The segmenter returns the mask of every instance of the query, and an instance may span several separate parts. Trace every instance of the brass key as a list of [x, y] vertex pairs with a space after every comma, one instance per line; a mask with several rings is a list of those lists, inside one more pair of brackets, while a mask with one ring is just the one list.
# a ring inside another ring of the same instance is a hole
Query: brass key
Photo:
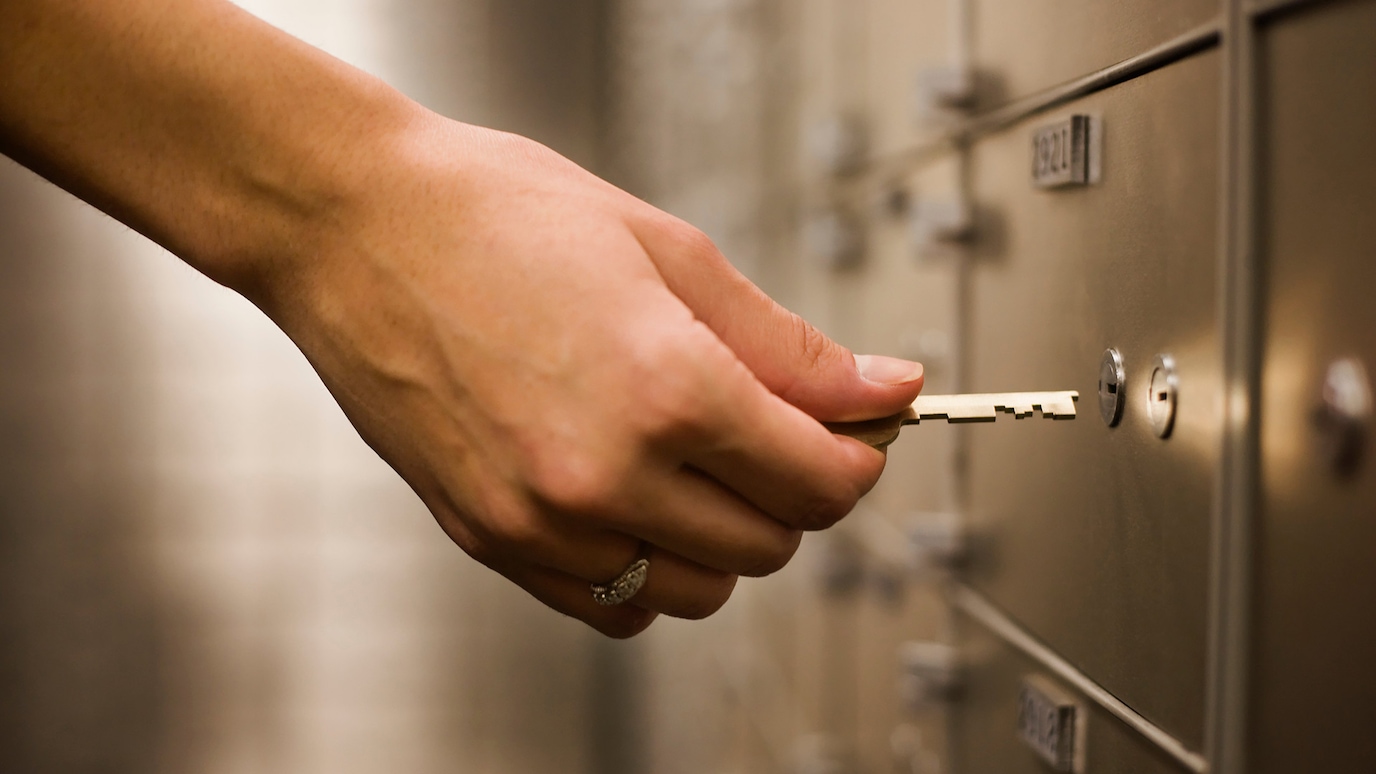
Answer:
[[920, 396], [907, 408], [895, 415], [879, 419], [859, 422], [826, 424], [832, 432], [856, 438], [876, 448], [883, 448], [897, 439], [902, 426], [930, 419], [945, 419], [949, 422], [993, 422], [1000, 412], [1011, 413], [1018, 419], [1030, 416], [1039, 409], [1043, 417], [1057, 419], [1073, 419], [1076, 414], [1075, 403], [1079, 396], [1078, 391], [1053, 391], [1047, 392], [929, 395]]

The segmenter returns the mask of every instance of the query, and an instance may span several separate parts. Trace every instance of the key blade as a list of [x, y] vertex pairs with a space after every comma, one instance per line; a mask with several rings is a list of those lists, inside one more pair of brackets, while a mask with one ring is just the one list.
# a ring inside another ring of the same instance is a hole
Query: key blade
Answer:
[[1041, 392], [931, 395], [919, 396], [908, 408], [890, 417], [860, 422], [827, 424], [828, 429], [835, 433], [856, 438], [869, 445], [882, 449], [897, 439], [903, 425], [919, 423], [923, 420], [944, 419], [952, 423], [995, 421], [1000, 412], [1011, 413], [1018, 419], [1031, 416], [1039, 409], [1043, 417], [1055, 419], [1073, 419], [1076, 415], [1075, 403], [1079, 396], [1078, 390]]
[[1079, 397], [1078, 391], [1056, 391], [1052, 392], [1035, 392], [939, 395], [919, 396], [909, 409], [915, 416], [911, 423], [926, 419], [944, 418], [951, 422], [994, 421], [1000, 412], [1012, 413], [1018, 419], [1031, 416], [1038, 408], [1046, 418], [1072, 418], [1076, 415], [1075, 402]]

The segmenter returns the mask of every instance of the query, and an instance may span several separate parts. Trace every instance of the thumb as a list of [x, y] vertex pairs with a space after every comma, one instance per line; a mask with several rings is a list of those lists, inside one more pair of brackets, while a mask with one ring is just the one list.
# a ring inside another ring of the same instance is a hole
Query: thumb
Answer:
[[684, 222], [665, 216], [637, 230], [637, 235], [669, 288], [718, 336], [770, 391], [822, 422], [869, 420], [897, 413], [913, 401], [923, 385], [923, 369], [919, 363], [882, 356], [855, 355], [771, 299], [732, 266], [706, 236]]

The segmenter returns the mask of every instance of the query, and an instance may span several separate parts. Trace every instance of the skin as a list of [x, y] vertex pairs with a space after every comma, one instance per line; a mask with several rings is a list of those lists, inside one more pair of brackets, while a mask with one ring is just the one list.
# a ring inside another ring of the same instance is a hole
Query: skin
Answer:
[[[0, 150], [156, 241], [197, 269], [250, 299], [298, 345], [365, 440], [408, 482], [457, 545], [552, 607], [617, 638], [636, 634], [660, 613], [698, 619], [720, 608], [741, 575], [762, 576], [785, 566], [805, 530], [826, 528], [848, 513], [883, 471], [884, 454], [818, 424], [880, 417], [901, 410], [921, 390], [921, 365], [883, 357], [856, 357], [769, 299], [735, 270], [700, 231], [618, 190], [536, 142], [438, 117], [384, 84], [218, 0], [3, 0], [0, 14]], [[588, 584], [612, 579], [640, 555], [650, 558], [649, 582], [631, 603], [603, 608], [592, 601]]]

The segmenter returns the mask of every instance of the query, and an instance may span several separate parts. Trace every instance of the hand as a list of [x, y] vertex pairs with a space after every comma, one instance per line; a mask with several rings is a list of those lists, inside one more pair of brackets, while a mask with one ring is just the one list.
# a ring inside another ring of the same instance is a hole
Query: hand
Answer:
[[[302, 348], [365, 440], [411, 484], [455, 543], [547, 604], [616, 637], [638, 633], [659, 613], [696, 619], [724, 604], [739, 575], [763, 575], [782, 568], [797, 548], [802, 530], [824, 528], [846, 514], [879, 477], [885, 457], [864, 444], [828, 433], [816, 420], [852, 420], [892, 414], [911, 401], [921, 387], [921, 366], [886, 358], [860, 358], [872, 379], [862, 377], [851, 354], [767, 298], [732, 267], [701, 232], [625, 194], [534, 142], [427, 116], [334, 218], [311, 260], [279, 276], [260, 303]], [[650, 563], [649, 581], [632, 603], [610, 608], [594, 604], [588, 585], [617, 577], [640, 553], [644, 544]]]
[[[224, 0], [129, 0], [120, 3], [10, 0], [0, 13], [0, 149], [109, 212], [263, 308], [299, 345], [367, 442], [406, 479], [459, 546], [552, 606], [614, 636], [634, 635], [658, 613], [699, 618], [723, 605], [739, 575], [763, 575], [784, 566], [805, 530], [826, 527], [844, 515], [880, 475], [884, 455], [853, 439], [832, 436], [818, 422], [887, 416], [911, 401], [921, 387], [920, 365], [884, 358], [856, 358], [775, 304], [734, 270], [701, 233], [608, 185], [532, 141], [443, 120], [376, 80], [268, 26]], [[617, 577], [644, 550], [650, 559], [649, 581], [630, 604], [597, 607], [588, 585]]]

